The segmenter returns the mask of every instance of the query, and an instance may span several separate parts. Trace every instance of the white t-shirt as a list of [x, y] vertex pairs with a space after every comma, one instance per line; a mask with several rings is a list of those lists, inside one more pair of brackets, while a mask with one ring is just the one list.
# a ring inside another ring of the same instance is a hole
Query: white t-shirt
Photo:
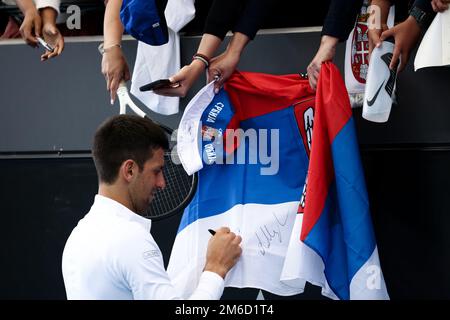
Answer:
[[[97, 194], [94, 203], [89, 212], [78, 224], [74, 229], [68, 239], [63, 253], [62, 268], [64, 282], [68, 299], [92, 299], [105, 300], [128, 299], [182, 299], [177, 290], [172, 284], [165, 270], [162, 255], [160, 250], [150, 233], [151, 221], [133, 212], [119, 203], [111, 199]], [[224, 281], [218, 274], [206, 271], [202, 274], [197, 289], [189, 299], [219, 299], [222, 294], [224, 286]]]

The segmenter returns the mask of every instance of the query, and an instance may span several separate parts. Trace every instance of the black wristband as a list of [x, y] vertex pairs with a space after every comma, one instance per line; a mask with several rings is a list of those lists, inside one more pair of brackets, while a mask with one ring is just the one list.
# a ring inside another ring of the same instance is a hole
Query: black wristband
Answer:
[[432, 16], [428, 13], [424, 11], [420, 8], [416, 6], [414, 6], [409, 10], [409, 15], [413, 17], [416, 21], [422, 31], [424, 31], [428, 28], [432, 21]]

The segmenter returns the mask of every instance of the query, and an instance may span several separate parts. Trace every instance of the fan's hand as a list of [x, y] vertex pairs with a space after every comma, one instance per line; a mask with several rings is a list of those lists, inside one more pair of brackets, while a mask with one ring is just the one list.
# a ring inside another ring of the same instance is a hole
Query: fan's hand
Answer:
[[102, 72], [105, 78], [107, 85], [107, 90], [110, 91], [111, 100], [111, 104], [113, 104], [116, 97], [116, 93], [118, 89], [121, 80], [128, 81], [130, 78], [130, 74], [129, 70], [128, 65], [122, 52], [121, 48], [117, 46], [112, 46], [109, 50], [104, 52], [102, 62]]
[[24, 19], [22, 24], [19, 30], [22, 37], [28, 45], [33, 47], [37, 47], [38, 43], [36, 36], [40, 36], [41, 32], [42, 24], [42, 20], [37, 9], [33, 6], [28, 9], [24, 14]]
[[321, 64], [326, 61], [334, 59], [336, 49], [339, 39], [335, 37], [324, 35], [321, 39], [321, 43], [319, 48], [315, 56], [308, 66], [307, 70], [310, 87], [314, 90], [316, 90], [319, 74], [320, 74]]
[[205, 66], [202, 62], [197, 60], [193, 60], [190, 64], [185, 66], [179, 71], [173, 75], [169, 79], [173, 85], [171, 86], [155, 89], [154, 93], [159, 95], [166, 96], [185, 97], [189, 90], [204, 71], [205, 70]]
[[44, 61], [57, 56], [61, 54], [64, 48], [64, 39], [63, 37], [56, 26], [57, 25], [51, 24], [47, 24], [45, 23], [42, 31], [43, 35], [45, 41], [52, 46], [54, 50], [51, 52], [46, 50], [45, 55], [44, 53], [41, 57], [41, 61]]
[[40, 13], [42, 20], [43, 27], [42, 28], [42, 35], [45, 41], [55, 50], [51, 51], [53, 52], [47, 51], [41, 57], [41, 62], [57, 56], [61, 54], [64, 48], [64, 39], [57, 27], [56, 24], [57, 13], [56, 10], [50, 7], [46, 7], [42, 9], [41, 8]]

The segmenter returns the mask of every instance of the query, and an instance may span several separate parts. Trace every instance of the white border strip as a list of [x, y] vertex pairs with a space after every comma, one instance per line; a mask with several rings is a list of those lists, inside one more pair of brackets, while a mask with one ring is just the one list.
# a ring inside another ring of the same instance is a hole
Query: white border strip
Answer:
[[297, 33], [304, 33], [317, 32], [321, 32], [322, 30], [322, 26], [315, 26], [311, 27], [307, 27], [289, 28], [281, 28], [267, 29], [263, 29], [257, 32], [258, 36], [260, 34], [276, 34]]

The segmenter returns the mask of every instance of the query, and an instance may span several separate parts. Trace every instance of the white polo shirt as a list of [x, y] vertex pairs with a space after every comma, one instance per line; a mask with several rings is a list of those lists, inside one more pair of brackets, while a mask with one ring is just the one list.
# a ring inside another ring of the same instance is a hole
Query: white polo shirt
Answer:
[[[181, 297], [171, 282], [165, 270], [161, 251], [150, 233], [151, 221], [133, 212], [119, 203], [111, 199], [97, 194], [94, 203], [89, 212], [76, 226], [67, 240], [63, 254], [62, 267], [64, 282], [68, 299], [94, 299], [105, 300], [128, 299], [181, 299], [187, 297]], [[223, 293], [224, 283], [223, 279], [216, 273], [206, 271], [202, 274], [197, 289], [189, 299], [219, 299]]]

